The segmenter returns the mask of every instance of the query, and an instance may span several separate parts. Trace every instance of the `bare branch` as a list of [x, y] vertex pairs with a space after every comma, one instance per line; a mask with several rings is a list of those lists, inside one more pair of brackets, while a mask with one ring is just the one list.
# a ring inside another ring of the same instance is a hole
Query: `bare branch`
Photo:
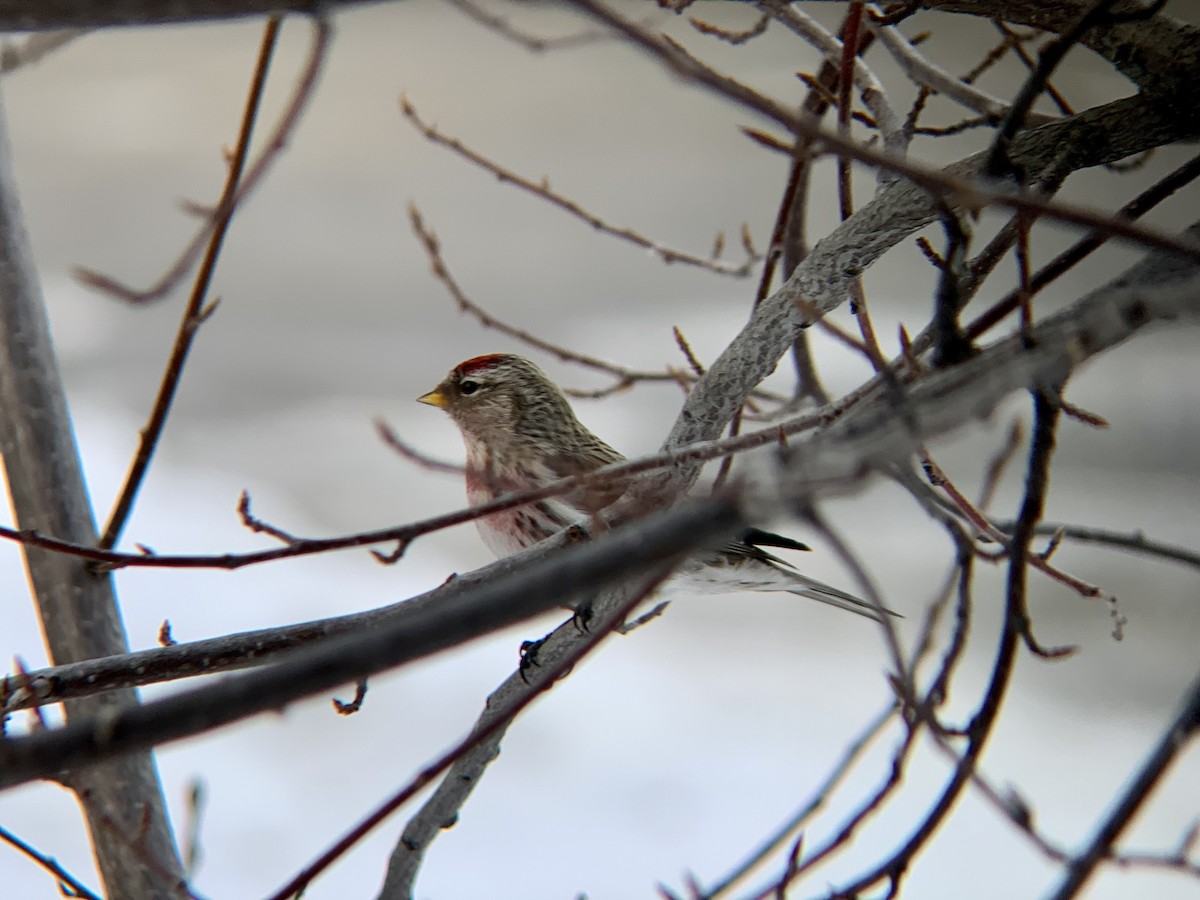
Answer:
[[[46, 529], [82, 546], [95, 543], [96, 531], [40, 287], [16, 189], [6, 125], [0, 113], [0, 322], [0, 409], [0, 445], [11, 504], [17, 522], [23, 527]], [[173, 842], [158, 776], [150, 753], [140, 752], [115, 762], [72, 773], [71, 781], [87, 817], [90, 836], [107, 895], [169, 899], [178, 896], [183, 872]], [[111, 579], [94, 574], [78, 559], [25, 546], [23, 550], [28, 576], [51, 659], [62, 664], [127, 651], [122, 620]], [[137, 696], [131, 689], [71, 702], [67, 707], [68, 727], [91, 718], [120, 715], [137, 709]], [[168, 875], [148, 870], [139, 854], [103, 823], [106, 816], [114, 819], [130, 832], [142, 828], [142, 844]]]
[[941, 825], [971, 777], [996, 721], [1011, 679], [1019, 638], [1027, 628], [1028, 617], [1025, 608], [1026, 561], [1033, 528], [1041, 515], [1047, 489], [1049, 462], [1053, 448], [1058, 406], [1038, 393], [1035, 397], [1036, 416], [1030, 445], [1026, 490], [1010, 556], [1005, 625], [987, 689], [967, 730], [968, 744], [940, 796], [901, 848], [877, 866], [839, 889], [838, 894], [854, 896], [886, 879], [894, 891], [915, 856]]
[[1008, 148], [1018, 131], [1026, 127], [1026, 116], [1044, 89], [1051, 75], [1074, 45], [1078, 43], [1089, 30], [1109, 21], [1109, 10], [1117, 0], [1093, 0], [1088, 6], [1061, 34], [1057, 39], [1049, 43], [1040, 53], [1037, 65], [1021, 88], [991, 146], [983, 172], [987, 176], [996, 178], [1014, 175], [1019, 182], [1025, 181], [1024, 172], [1014, 165], [1008, 154]]
[[177, 259], [159, 281], [145, 289], [132, 288], [102, 273], [86, 269], [78, 270], [76, 274], [85, 284], [129, 302], [142, 303], [159, 300], [175, 289], [198, 259], [210, 236], [219, 226], [253, 191], [263, 179], [286, 146], [312, 96], [327, 57], [333, 33], [331, 24], [323, 19], [314, 19], [312, 40], [308, 56], [297, 79], [290, 99], [259, 156], [240, 181], [238, 188], [227, 203], [217, 207]]
[[[651, 34], [637, 24], [618, 15], [598, 0], [572, 0], [572, 4], [616, 29], [684, 80], [786, 126], [795, 134], [818, 139], [829, 152], [896, 173], [912, 184], [894, 184], [887, 192], [893, 202], [910, 191], [941, 198], [955, 206], [973, 208], [995, 205], [1012, 209], [1023, 209], [1062, 223], [1109, 229], [1112, 234], [1150, 248], [1169, 250], [1193, 258], [1200, 257], [1200, 249], [1188, 242], [1180, 242], [1153, 230], [1114, 221], [1106, 214], [1047, 200], [964, 177], [976, 173], [986, 155], [978, 154], [940, 171], [853, 141], [818, 125], [776, 101], [707, 66], [668, 38]], [[1117, 101], [1022, 134], [1013, 147], [1014, 160], [1034, 170], [1064, 158], [1064, 135], [1082, 127], [1090, 131], [1102, 118], [1104, 142], [1070, 141], [1070, 169], [1116, 161], [1143, 150], [1196, 134], [1200, 125], [1195, 116], [1171, 116], [1139, 96]], [[860, 252], [874, 262], [876, 244], [891, 244], [891, 233], [901, 226], [907, 235], [930, 221], [930, 217], [913, 224], [909, 215], [893, 207], [890, 228], [874, 242], [845, 242], [842, 247], [862, 247]], [[847, 237], [834, 232], [826, 241]]]
[[[52, 874], [59, 883], [60, 891], [66, 896], [72, 896], [89, 900], [101, 900], [101, 898], [85, 886], [52, 857], [42, 853], [4, 827], [0, 825], [0, 839], [7, 843], [41, 867]], [[66, 894], [67, 889], [74, 893]]]
[[[876, 75], [857, 54], [851, 54], [852, 65], [848, 67], [852, 73], [854, 85], [859, 89], [864, 103], [871, 113], [883, 139], [884, 147], [890, 153], [902, 158], [907, 148], [908, 136], [903, 127], [903, 123], [888, 100], [886, 91]], [[840, 67], [843, 63], [844, 51], [843, 44], [816, 21], [796, 7], [777, 0], [755, 0], [757, 8], [771, 15], [786, 27], [818, 49], [829, 62]], [[857, 44], [857, 26], [853, 43]]]
[[[565, 195], [551, 188], [548, 179], [535, 182], [491, 160], [464, 144], [458, 139], [446, 135], [422, 119], [407, 94], [400, 97], [400, 107], [403, 114], [424, 137], [436, 145], [447, 148], [462, 158], [492, 174], [503, 183], [509, 183], [543, 200], [577, 218], [596, 231], [618, 238], [657, 255], [665, 263], [678, 263], [699, 268], [719, 274], [743, 277], [748, 275], [757, 260], [752, 254], [743, 262], [736, 265], [674, 249], [652, 240], [632, 228], [612, 225]], [[410, 203], [410, 212], [415, 208]]]
[[[1194, 80], [1197, 65], [1200, 61], [1200, 27], [1158, 13], [1155, 0], [1118, 0], [1112, 15], [1136, 15], [1140, 18], [1085, 31], [1080, 38], [1081, 43], [1107, 60], [1144, 92], [1158, 95], [1163, 102], [1176, 107], [1176, 114], [1194, 115], [1194, 101], [1182, 93]], [[993, 18], [1000, 15], [1005, 21], [1061, 34], [1077, 23], [1092, 5], [1092, 0], [1057, 0], [1053, 3], [1031, 2], [1005, 3], [999, 11], [995, 0], [922, 0], [922, 7]]]
[[[1041, 523], [1034, 532], [1040, 535], [1058, 535], [1082, 543], [1093, 543], [1178, 562], [1196, 568], [1200, 568], [1200, 552], [1148, 538], [1141, 530], [1130, 532], [1121, 532], [1086, 526], [1056, 523]], [[1003, 532], [1012, 532], [1013, 522], [997, 522], [994, 526]]]
[[1068, 900], [1078, 895], [1099, 863], [1111, 854], [1118, 838], [1165, 775], [1167, 770], [1200, 730], [1200, 675], [1185, 693], [1179, 712], [1168, 725], [1149, 757], [1115, 802], [1111, 811], [1083, 852], [1070, 863], [1067, 873], [1059, 887], [1051, 896], [1053, 900]]
[[895, 704], [889, 706], [867, 724], [856, 739], [848, 745], [842, 756], [810, 798], [798, 811], [768, 837], [736, 868], [702, 894], [708, 900], [714, 900], [731, 889], [769, 856], [798, 834], [807, 822], [829, 802], [835, 792], [855, 766], [863, 753], [881, 734], [898, 713]]
[[609, 31], [594, 29], [551, 37], [543, 37], [530, 34], [515, 26], [506, 18], [491, 12], [474, 0], [447, 0], [451, 6], [467, 17], [504, 38], [534, 53], [573, 48], [612, 39], [612, 35]]
[[522, 621], [565, 602], [580, 590], [590, 592], [677, 560], [699, 546], [724, 539], [747, 525], [738, 509], [729, 501], [714, 497], [684, 505], [611, 532], [594, 541], [549, 554], [560, 543], [553, 538], [521, 555], [528, 560], [538, 556], [538, 562], [416, 612], [403, 620], [319, 643], [267, 668], [129, 708], [108, 709], [103, 716], [80, 719], [59, 728], [0, 742], [0, 789], [55, 775], [65, 769], [82, 766], [89, 772], [98, 763], [165, 742], [193, 735], [260, 713], [412, 661], [480, 635]]
[[279, 30], [280, 18], [273, 15], [265, 26], [257, 60], [244, 110], [236, 148], [228, 164], [229, 171], [212, 223], [212, 230], [204, 258], [193, 285], [157, 395], [147, 422], [140, 430], [137, 449], [98, 545], [101, 549], [109, 549], [115, 546], [127, 521], [166, 423], [195, 336], [206, 315], [205, 300], [234, 210], [235, 199], [248, 155], [252, 136]]
[[[448, 771], [436, 790], [406, 825], [391, 855], [379, 900], [408, 900], [425, 854], [438, 834], [456, 820], [460, 811], [491, 762], [499, 756], [501, 739], [514, 718], [536, 698], [564, 677], [609, 634], [623, 623], [639, 603], [656, 590], [670, 573], [669, 567], [652, 572], [627, 592], [620, 605], [597, 621], [589, 620], [587, 633], [580, 635], [573, 621], [565, 624], [536, 646], [536, 662], [532, 663], [533, 675], [525, 666], [507, 678], [486, 700], [484, 710], [473, 727], [470, 735], [442, 759], [454, 765], [439, 766]], [[428, 781], [423, 774], [406, 789], [409, 797]], [[287, 895], [281, 892], [270, 900], [283, 900]]]
[[[982, 91], [964, 79], [957, 78], [939, 67], [927, 58], [905, 38], [896, 27], [881, 25], [875, 17], [867, 16], [867, 25], [914, 83], [928, 88], [955, 101], [997, 123], [1011, 109], [1009, 104]], [[1053, 117], [1035, 113], [1028, 113], [1025, 121], [1030, 125], [1040, 125], [1053, 121]]]
[[101, 28], [121, 26], [140, 26], [239, 18], [289, 12], [312, 14], [332, 13], [380, 0], [108, 0], [102, 4], [89, 0], [0, 0], [0, 31], [39, 31], [68, 28]]

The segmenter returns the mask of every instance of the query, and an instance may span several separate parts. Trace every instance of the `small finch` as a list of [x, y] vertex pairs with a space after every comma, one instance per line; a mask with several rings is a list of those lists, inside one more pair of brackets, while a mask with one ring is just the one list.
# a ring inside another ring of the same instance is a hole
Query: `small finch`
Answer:
[[[510, 354], [492, 354], [469, 359], [457, 365], [435, 389], [417, 399], [446, 411], [460, 429], [466, 446], [466, 484], [468, 503], [479, 506], [505, 493], [536, 488], [568, 476], [583, 475], [625, 458], [579, 422], [564, 394], [538, 367], [525, 358]], [[873, 618], [878, 618], [875, 608], [862, 600], [797, 572], [789, 563], [763, 550], [762, 546], [808, 551], [806, 544], [752, 528], [717, 551], [704, 553], [688, 563], [671, 579], [671, 587], [702, 593], [724, 593], [741, 590], [790, 592]], [[625, 488], [611, 485], [579, 491], [498, 512], [475, 520], [484, 542], [498, 557], [509, 556], [547, 538], [616, 500]]]

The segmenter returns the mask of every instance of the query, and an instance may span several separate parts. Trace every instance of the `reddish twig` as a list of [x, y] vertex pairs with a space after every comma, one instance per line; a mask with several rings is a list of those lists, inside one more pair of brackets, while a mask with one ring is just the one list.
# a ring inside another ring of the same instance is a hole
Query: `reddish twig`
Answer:
[[[115, 546], [127, 521], [165, 426], [197, 329], [215, 308], [214, 304], [205, 305], [205, 300], [233, 213], [255, 178], [261, 175], [272, 148], [282, 147], [283, 135], [291, 131], [291, 125], [277, 133], [275, 141], [246, 178], [242, 177], [278, 34], [280, 17], [274, 16], [266, 23], [255, 69], [245, 107], [236, 148], [230, 160], [226, 181], [216, 210], [193, 244], [197, 252], [206, 236], [208, 243], [148, 420], [139, 433], [138, 446], [98, 544], [104, 550]], [[145, 294], [136, 296], [96, 273], [83, 273], [85, 281], [131, 300], [144, 301], [157, 298], [171, 288], [176, 278], [174, 269], [166, 281]], [[324, 56], [327, 25], [319, 24], [315, 37], [308, 84], [298, 88], [294, 103], [297, 117], [303, 100], [311, 90], [320, 58]], [[176, 266], [179, 279], [191, 264], [190, 247], [183, 260], [185, 267]]]
[[757, 260], [752, 255], [744, 262], [735, 266], [709, 258], [674, 249], [652, 240], [632, 228], [611, 225], [573, 200], [552, 189], [546, 179], [536, 182], [502, 166], [463, 144], [460, 140], [446, 135], [420, 117], [407, 94], [400, 97], [400, 107], [403, 114], [424, 137], [436, 145], [447, 148], [462, 158], [488, 172], [504, 183], [512, 184], [579, 219], [596, 231], [618, 238], [655, 253], [664, 263], [678, 263], [704, 269], [718, 274], [746, 277]]
[[[1117, 221], [1131, 221], [1138, 218], [1200, 176], [1200, 154], [1170, 173], [1112, 214]], [[1111, 233], [1099, 228], [1081, 239], [1031, 276], [1028, 289], [1031, 297], [1086, 258], [1110, 239]], [[965, 332], [969, 339], [975, 340], [1020, 306], [1022, 295], [1019, 290], [1014, 290], [995, 303], [966, 326]]]
[[242, 524], [252, 532], [266, 534], [275, 538], [285, 545], [291, 545], [296, 543], [298, 539], [293, 535], [254, 516], [251, 511], [251, 503], [248, 491], [243, 490], [238, 500], [237, 511]]
[[618, 14], [599, 0], [572, 0], [573, 6], [616, 29], [680, 77], [701, 88], [720, 95], [785, 126], [795, 134], [819, 140], [828, 153], [847, 156], [869, 166], [892, 172], [910, 181], [933, 196], [966, 208], [997, 206], [1013, 210], [1022, 209], [1062, 223], [1097, 229], [1124, 240], [1193, 260], [1200, 259], [1200, 247], [1194, 241], [1169, 235], [1157, 230], [1114, 219], [1106, 213], [1042, 198], [1034, 194], [993, 186], [980, 179], [960, 177], [846, 138], [796, 113], [777, 101], [706, 65], [668, 37], [651, 33], [636, 23]]
[[699, 33], [715, 37], [727, 43], [738, 46], [765, 33], [771, 20], [771, 15], [763, 13], [751, 27], [738, 31], [727, 29], [694, 17], [689, 18], [690, 23]]
[[[493, 316], [468, 297], [451, 274], [441, 254], [440, 242], [435, 233], [426, 226], [418, 208], [409, 203], [410, 225], [426, 252], [433, 274], [447, 289], [460, 311], [471, 315], [483, 325], [565, 361], [603, 372], [616, 380], [611, 387], [585, 395], [592, 398], [604, 396], [624, 390], [639, 381], [665, 382], [678, 380], [675, 373], [632, 370], [589, 355], [579, 353], [540, 338], [526, 331], [501, 321]], [[567, 394], [580, 395], [567, 390]]]
[[690, 368], [697, 378], [703, 377], [705, 373], [705, 368], [695, 355], [689, 343], [678, 326], [673, 326], [673, 332], [677, 345], [687, 361]]
[[[997, 543], [1002, 549], [994, 554], [977, 547], [976, 552], [982, 558], [991, 562], [996, 562], [1007, 557], [1011, 559], [1011, 539], [988, 519], [952, 482], [926, 451], [922, 451], [921, 460], [930, 483], [944, 491], [955, 507], [978, 533]], [[1098, 587], [1067, 573], [1035, 555], [1031, 555], [1028, 560], [1029, 565], [1086, 598], [1105, 600], [1115, 611], [1117, 604], [1116, 597]], [[1043, 648], [1034, 641], [1031, 632], [1026, 639], [1030, 650], [1045, 658], [1063, 658], [1075, 652], [1078, 648], [1070, 647]], [[1119, 630], [1113, 636], [1120, 639]]]
[[791, 419], [787, 423], [740, 435], [734, 439], [699, 443], [678, 451], [669, 451], [604, 467], [586, 475], [568, 477], [532, 490], [510, 493], [486, 504], [445, 514], [410, 524], [327, 538], [296, 538], [287, 546], [258, 551], [204, 555], [182, 555], [130, 553], [103, 550], [58, 539], [32, 530], [0, 526], [0, 538], [92, 561], [111, 568], [195, 568], [231, 570], [272, 561], [397, 541], [406, 544], [423, 535], [521, 505], [571, 492], [589, 484], [607, 482], [686, 462], [707, 461], [777, 442], [781, 431], [791, 436], [810, 429], [845, 410], [840, 407]]
[[[864, 6], [862, 2], [850, 3], [842, 28], [842, 53], [838, 78], [837, 125], [840, 133], [849, 140], [853, 98], [853, 72], [859, 50]], [[850, 283], [851, 309], [858, 323], [867, 357], [876, 372], [881, 371], [886, 365], [871, 319], [861, 276]], [[854, 211], [851, 161], [846, 156], [838, 156], [837, 161], [837, 176], [839, 213], [842, 221], [849, 219]]]
[[75, 273], [85, 284], [132, 303], [148, 303], [162, 298], [172, 291], [196, 262], [220, 219], [241, 204], [262, 180], [285, 147], [312, 95], [324, 63], [332, 36], [332, 26], [328, 21], [314, 17], [312, 43], [307, 60], [298, 78], [291, 98], [273, 132], [255, 163], [250, 167], [227, 207], [218, 207], [169, 269], [157, 282], [145, 289], [135, 289], [93, 270], [81, 269]]
[[[994, 19], [993, 24], [998, 31], [1008, 39], [1005, 44], [1030, 72], [1036, 71], [1037, 61], [1032, 58], [1023, 45], [1035, 35], [1018, 36], [1012, 28], [999, 19]], [[1058, 89], [1046, 78], [1044, 86], [1044, 90], [1046, 94], [1064, 116], [1074, 115], [1075, 111]]]
[[574, 48], [613, 39], [610, 32], [599, 30], [588, 30], [552, 37], [541, 37], [530, 34], [514, 26], [505, 18], [491, 12], [472, 0], [447, 0], [451, 6], [467, 17], [480, 24], [502, 37], [532, 52], [538, 53], [554, 50]]

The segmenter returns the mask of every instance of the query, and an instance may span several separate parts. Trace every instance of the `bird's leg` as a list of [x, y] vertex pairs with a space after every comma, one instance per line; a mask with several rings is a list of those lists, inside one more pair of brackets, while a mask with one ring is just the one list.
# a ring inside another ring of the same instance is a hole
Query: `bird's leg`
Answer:
[[594, 611], [592, 601], [588, 600], [580, 603], [574, 607], [572, 621], [578, 631], [582, 634], [586, 634], [590, 632], [590, 628], [594, 615]]
[[528, 673], [531, 668], [539, 666], [538, 652], [547, 638], [542, 638], [534, 641], [527, 640], [522, 642], [519, 652], [519, 663], [518, 670], [522, 680], [525, 684], [529, 685]]

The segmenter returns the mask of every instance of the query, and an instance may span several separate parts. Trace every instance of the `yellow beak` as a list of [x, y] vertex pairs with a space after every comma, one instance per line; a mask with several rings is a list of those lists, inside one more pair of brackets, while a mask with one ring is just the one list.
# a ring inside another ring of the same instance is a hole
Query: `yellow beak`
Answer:
[[448, 398], [440, 390], [436, 389], [417, 398], [417, 401], [423, 403], [444, 409], [448, 406]]

